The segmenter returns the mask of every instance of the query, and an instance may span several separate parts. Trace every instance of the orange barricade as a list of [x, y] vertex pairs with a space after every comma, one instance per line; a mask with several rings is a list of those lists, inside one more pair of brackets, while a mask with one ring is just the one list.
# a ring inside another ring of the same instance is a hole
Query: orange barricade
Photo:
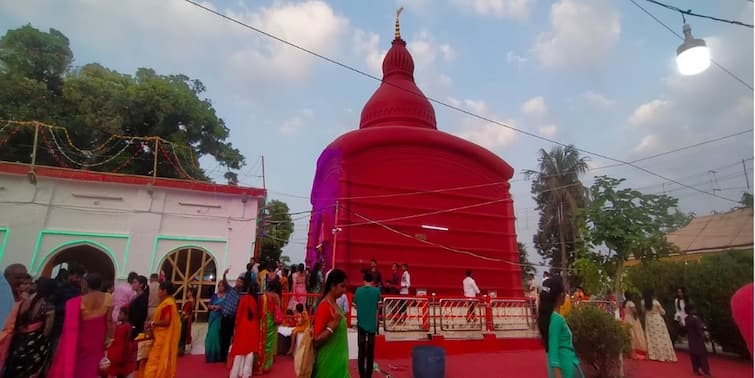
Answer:
[[441, 298], [438, 302], [440, 315], [438, 315], [441, 331], [482, 331], [484, 327], [484, 321], [483, 311], [486, 309], [481, 300], [477, 298], [471, 298], [462, 297], [458, 298]]
[[389, 296], [383, 298], [383, 327], [386, 332], [406, 332], [429, 331], [429, 299], [425, 297], [397, 296]]
[[494, 298], [489, 300], [490, 316], [491, 318], [490, 331], [505, 331], [524, 330], [531, 329], [535, 323], [534, 303], [528, 299], [514, 299]]

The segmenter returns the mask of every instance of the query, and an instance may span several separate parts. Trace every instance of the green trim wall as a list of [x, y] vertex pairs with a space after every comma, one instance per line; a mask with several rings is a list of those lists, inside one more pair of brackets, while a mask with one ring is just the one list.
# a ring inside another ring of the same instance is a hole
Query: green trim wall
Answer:
[[[39, 231], [30, 263], [30, 267], [33, 274], [37, 274], [46, 261], [58, 251], [62, 248], [76, 245], [89, 244], [107, 253], [113, 261], [116, 274], [120, 279], [125, 273], [125, 269], [128, 264], [128, 260], [131, 236], [127, 234], [99, 233], [92, 232], [70, 231], [45, 229]], [[61, 243], [49, 251], [39, 265], [35, 264], [39, 258], [40, 250], [45, 235], [75, 237], [82, 238]], [[109, 248], [98, 242], [89, 238], [95, 238], [126, 239], [123, 262], [119, 263], [117, 257]]]
[[190, 247], [195, 248], [200, 248], [206, 251], [212, 255], [216, 262], [216, 267], [218, 259], [214, 252], [205, 246], [199, 245], [194, 243], [224, 243], [225, 245], [224, 251], [223, 266], [226, 266], [229, 247], [228, 240], [223, 238], [208, 238], [184, 236], [158, 235], [156, 236], [154, 244], [150, 264], [150, 272], [155, 272], [156, 267], [155, 265], [160, 241], [171, 241], [188, 242], [187, 244], [183, 244], [180, 246], [171, 248], [163, 257], [160, 262], [162, 265], [162, 262], [169, 252], [182, 248]]
[[122, 269], [120, 267], [116, 256], [111, 249], [101, 243], [92, 240], [84, 239], [79, 239], [77, 240], [72, 240], [61, 243], [52, 248], [36, 267], [32, 265], [31, 269], [32, 275], [37, 275], [46, 264], [58, 251], [76, 246], [85, 245], [89, 245], [98, 249], [106, 253], [110, 258], [113, 263], [116, 275], [118, 276]]
[[0, 263], [2, 263], [4, 257], [5, 251], [7, 244], [10, 231], [9, 228], [5, 227], [0, 227], [0, 231], [4, 232], [3, 233], [2, 239], [0, 239]]
[[186, 243], [188, 244], [183, 244], [173, 247], [166, 253], [161, 257], [156, 268], [158, 270], [151, 270], [151, 272], [155, 272], [160, 269], [165, 262], [166, 258], [172, 253], [180, 250], [189, 248], [194, 249], [198, 249], [204, 251], [210, 255], [214, 262], [217, 270], [221, 269], [218, 263], [218, 259], [215, 253], [210, 249], [205, 246], [200, 245], [196, 244]]

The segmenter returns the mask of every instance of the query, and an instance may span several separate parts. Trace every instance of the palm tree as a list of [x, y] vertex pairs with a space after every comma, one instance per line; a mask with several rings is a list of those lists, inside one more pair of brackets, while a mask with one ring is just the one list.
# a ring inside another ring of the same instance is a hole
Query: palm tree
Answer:
[[[543, 149], [539, 149], [539, 171], [526, 170], [522, 172], [527, 179], [532, 179], [531, 193], [535, 194], [533, 198], [538, 204], [537, 209], [540, 213], [539, 228], [533, 239], [539, 254], [550, 261], [552, 266], [559, 266], [564, 273], [570, 260], [567, 250], [573, 253], [578, 235], [578, 228], [576, 224], [576, 214], [577, 210], [584, 207], [587, 190], [580, 181], [579, 176], [587, 171], [587, 157], [581, 157], [579, 152], [574, 146], [570, 145], [565, 147], [556, 146], [549, 153]], [[564, 281], [568, 289], [568, 280]]]

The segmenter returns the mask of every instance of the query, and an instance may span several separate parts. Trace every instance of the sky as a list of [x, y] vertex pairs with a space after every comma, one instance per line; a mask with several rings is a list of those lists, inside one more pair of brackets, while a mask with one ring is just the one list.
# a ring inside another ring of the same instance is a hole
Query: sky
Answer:
[[[582, 180], [589, 186], [596, 174], [627, 178], [626, 185], [648, 193], [664, 193], [678, 197], [680, 211], [706, 214], [735, 207], [731, 201], [695, 191], [627, 166], [599, 169], [613, 162], [591, 155], [595, 153], [629, 161], [753, 128], [753, 92], [715, 66], [694, 77], [678, 75], [675, 65], [676, 50], [681, 41], [628, 0], [542, 0], [264, 1], [212, 0], [202, 4], [279, 37], [378, 77], [382, 60], [393, 38], [395, 10], [404, 5], [400, 29], [414, 58], [416, 83], [429, 96], [531, 133], [589, 150], [590, 170]], [[29, 23], [42, 30], [56, 28], [69, 37], [77, 66], [95, 62], [123, 73], [133, 73], [140, 67], [150, 67], [162, 74], [185, 74], [204, 82], [215, 109], [231, 129], [230, 140], [246, 157], [248, 165], [239, 172], [241, 185], [262, 186], [262, 155], [269, 199], [283, 200], [293, 212], [310, 211], [309, 196], [318, 155], [340, 134], [358, 128], [361, 109], [380, 83], [297, 50], [179, 0], [100, 1], [96, 0], [0, 0], [0, 33]], [[539, 149], [551, 150], [553, 144], [434, 104], [439, 129], [489, 148], [515, 169], [512, 184], [518, 239], [530, 246], [530, 259], [539, 262], [531, 243], [538, 215], [522, 170], [536, 169]], [[753, 134], [748, 134], [638, 163], [649, 171], [731, 200], [738, 200], [753, 180]], [[714, 60], [751, 86], [753, 82], [753, 29], [689, 17], [694, 36], [706, 40]], [[752, 1], [667, 0], [698, 13], [752, 23]], [[303, 260], [309, 217], [295, 216], [295, 231], [284, 253], [297, 263]], [[636, 1], [681, 35], [681, 15], [641, 0]], [[221, 182], [223, 172], [212, 158], [202, 158], [202, 166]]]

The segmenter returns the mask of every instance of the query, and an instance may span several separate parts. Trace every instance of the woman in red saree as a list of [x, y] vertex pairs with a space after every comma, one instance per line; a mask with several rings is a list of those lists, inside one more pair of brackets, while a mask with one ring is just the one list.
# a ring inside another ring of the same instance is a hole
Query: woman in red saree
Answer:
[[63, 332], [48, 375], [49, 378], [99, 378], [99, 363], [105, 355], [105, 348], [112, 338], [113, 330], [112, 315], [112, 296], [100, 291], [102, 284], [102, 278], [99, 274], [94, 273], [86, 275], [87, 291], [84, 295], [70, 299], [66, 303]]
[[238, 305], [235, 324], [235, 332], [228, 358], [228, 364], [231, 368], [230, 378], [248, 378], [252, 376], [254, 361], [254, 353], [258, 350], [260, 341], [260, 311], [256, 297], [256, 285], [252, 285], [248, 294], [241, 297]]
[[181, 327], [181, 334], [179, 341], [178, 351], [179, 355], [184, 355], [187, 344], [190, 348], [192, 344], [192, 335], [191, 330], [194, 314], [194, 300], [197, 296], [196, 287], [191, 287], [187, 289], [187, 295], [181, 310], [181, 316], [182, 320]]

